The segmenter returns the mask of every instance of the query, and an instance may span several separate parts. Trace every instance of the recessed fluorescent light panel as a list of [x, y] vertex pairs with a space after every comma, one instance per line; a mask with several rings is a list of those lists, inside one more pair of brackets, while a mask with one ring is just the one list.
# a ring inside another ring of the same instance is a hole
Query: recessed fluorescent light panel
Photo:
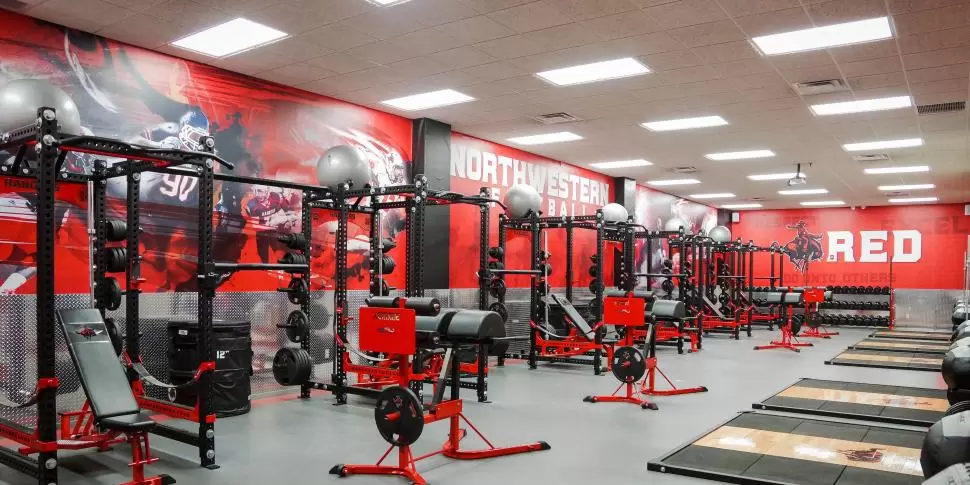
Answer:
[[762, 204], [756, 203], [743, 203], [739, 204], [727, 204], [719, 206], [725, 209], [745, 209], [758, 208], [762, 207]]
[[463, 103], [476, 99], [454, 90], [449, 89], [441, 90], [402, 97], [383, 101], [380, 103], [403, 110], [410, 111], [427, 109]]
[[732, 198], [736, 196], [735, 194], [731, 193], [709, 193], [707, 194], [694, 194], [689, 196], [690, 198], [697, 199], [713, 199], [728, 198]]
[[936, 186], [933, 184], [906, 184], [902, 185], [887, 185], [879, 186], [877, 190], [884, 191], [893, 191], [916, 190], [932, 189]]
[[923, 138], [912, 138], [910, 139], [904, 139], [855, 143], [843, 144], [844, 151], [865, 151], [914, 147], [923, 146]]
[[919, 166], [900, 166], [892, 167], [870, 168], [863, 169], [866, 174], [873, 174], [877, 175], [882, 174], [917, 173], [930, 172], [930, 166], [921, 165]]
[[582, 139], [582, 137], [571, 132], [558, 132], [554, 133], [509, 138], [507, 141], [521, 145], [537, 145], [573, 141]]
[[643, 159], [633, 159], [631, 160], [626, 160], [590, 163], [590, 167], [602, 169], [608, 169], [625, 168], [647, 166], [653, 165], [652, 163]]
[[853, 101], [811, 105], [810, 108], [814, 114], [819, 116], [834, 115], [899, 109], [912, 106], [912, 100], [910, 96], [900, 96], [896, 97], [892, 97]]
[[400, 4], [406, 2], [410, 0], [367, 0], [367, 2], [380, 6], [390, 6]]
[[535, 75], [555, 85], [564, 86], [588, 83], [613, 79], [642, 75], [650, 72], [649, 68], [632, 58], [617, 59], [540, 72]]
[[938, 201], [938, 197], [911, 197], [909, 198], [895, 198], [889, 199], [889, 203], [911, 203], [930, 202], [934, 202]]
[[887, 16], [865, 20], [843, 23], [776, 34], [755, 37], [751, 40], [763, 54], [767, 56], [823, 49], [838, 46], [869, 42], [891, 38], [893, 34]]
[[704, 155], [705, 157], [711, 160], [721, 161], [726, 160], [738, 160], [745, 159], [766, 158], [775, 156], [775, 153], [770, 150], [760, 149], [762, 150], [756, 150], [733, 152], [713, 153]]
[[799, 203], [803, 206], [830, 206], [845, 205], [845, 202], [840, 200], [832, 200], [828, 201], [807, 201]]
[[804, 176], [804, 174], [790, 173], [773, 173], [771, 174], [756, 174], [747, 176], [748, 179], [754, 181], [763, 181], [782, 180], [786, 180], [794, 178], [797, 176]]
[[720, 116], [707, 116], [703, 117], [698, 117], [657, 121], [645, 122], [640, 125], [647, 129], [659, 132], [701, 128], [727, 125], [728, 123], [725, 119]]
[[272, 28], [243, 18], [237, 18], [172, 42], [174, 46], [214, 57], [224, 57], [257, 47], [287, 37], [287, 33]]
[[824, 189], [805, 189], [783, 190], [779, 190], [777, 194], [786, 195], [804, 195], [827, 194], [829, 190], [822, 188]]
[[667, 179], [663, 180], [653, 180], [647, 181], [647, 184], [654, 186], [668, 186], [685, 185], [698, 184], [701, 182], [696, 179]]

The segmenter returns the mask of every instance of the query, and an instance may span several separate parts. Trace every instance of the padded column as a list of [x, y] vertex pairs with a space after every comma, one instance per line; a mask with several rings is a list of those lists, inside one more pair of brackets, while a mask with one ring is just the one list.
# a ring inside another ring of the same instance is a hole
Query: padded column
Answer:
[[[421, 118], [413, 120], [412, 133], [412, 148], [413, 154], [412, 175], [422, 174], [426, 176], [430, 187], [436, 190], [450, 190], [450, 154], [451, 126], [433, 119]], [[450, 209], [430, 206], [427, 211], [428, 216], [425, 220], [424, 255], [445, 255], [445, 257], [428, 257], [422, 262], [424, 266], [422, 287], [426, 289], [449, 289], [449, 260], [447, 256], [450, 246], [450, 218], [447, 213]]]

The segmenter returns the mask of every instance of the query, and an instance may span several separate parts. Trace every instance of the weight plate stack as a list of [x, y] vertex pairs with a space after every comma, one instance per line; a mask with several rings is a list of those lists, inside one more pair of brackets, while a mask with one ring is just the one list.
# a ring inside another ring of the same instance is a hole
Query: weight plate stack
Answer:
[[292, 386], [301, 385], [310, 379], [312, 372], [312, 358], [306, 350], [301, 348], [283, 348], [277, 351], [274, 357], [272, 370], [274, 378], [278, 384], [285, 386]]

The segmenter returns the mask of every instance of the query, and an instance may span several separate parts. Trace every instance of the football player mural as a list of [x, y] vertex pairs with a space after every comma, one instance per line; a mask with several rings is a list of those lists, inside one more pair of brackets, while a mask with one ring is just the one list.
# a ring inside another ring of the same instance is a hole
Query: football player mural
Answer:
[[[22, 78], [44, 78], [64, 89], [77, 103], [85, 131], [95, 135], [123, 139], [141, 145], [199, 150], [202, 137], [214, 136], [218, 155], [236, 164], [233, 174], [316, 185], [316, 162], [327, 149], [337, 145], [355, 146], [371, 165], [373, 186], [407, 183], [410, 176], [411, 120], [118, 43], [1, 10], [0, 51], [0, 83]], [[152, 291], [195, 289], [196, 209], [198, 202], [198, 179], [187, 174], [145, 174], [140, 185], [144, 290]], [[215, 193], [215, 223], [214, 247], [217, 261], [273, 262], [282, 254], [276, 238], [279, 234], [301, 230], [301, 192], [262, 186], [217, 182]], [[11, 267], [0, 279], [0, 292], [29, 292], [30, 259], [1, 246], [0, 253], [9, 254], [1, 263]], [[279, 286], [285, 275], [228, 275], [223, 284], [236, 291], [271, 290]], [[14, 190], [0, 199], [0, 220], [21, 216], [28, 204]], [[126, 187], [124, 180], [113, 180], [108, 187], [109, 209], [116, 217], [124, 217]], [[74, 156], [67, 163], [71, 170], [89, 172], [94, 166], [91, 156]], [[0, 246], [31, 242], [29, 231], [21, 235], [3, 234]], [[327, 217], [317, 219], [325, 239]], [[393, 226], [386, 225], [385, 236], [392, 236]], [[388, 278], [392, 286], [403, 271]], [[0, 154], [0, 160], [8, 160], [11, 154]], [[72, 202], [64, 201], [68, 213]], [[84, 211], [75, 211], [83, 221]], [[350, 243], [359, 247], [359, 237]]]

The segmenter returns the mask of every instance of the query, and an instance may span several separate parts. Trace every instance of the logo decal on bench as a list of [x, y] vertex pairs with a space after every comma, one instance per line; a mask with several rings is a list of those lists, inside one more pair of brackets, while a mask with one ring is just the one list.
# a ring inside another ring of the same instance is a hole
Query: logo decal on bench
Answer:
[[76, 333], [87, 339], [90, 339], [103, 333], [103, 331], [94, 329], [86, 326], [77, 330]]

